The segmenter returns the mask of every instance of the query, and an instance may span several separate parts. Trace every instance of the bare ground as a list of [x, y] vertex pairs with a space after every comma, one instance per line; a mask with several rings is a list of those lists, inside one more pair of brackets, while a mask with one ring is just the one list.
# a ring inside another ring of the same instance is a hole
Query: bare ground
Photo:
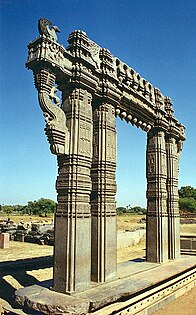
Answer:
[[[52, 279], [52, 268], [47, 268], [41, 269], [38, 270], [14, 272], [8, 275], [4, 275], [0, 280], [0, 312], [1, 314], [3, 305], [10, 304], [14, 306], [13, 298], [15, 290], [25, 286], [31, 285], [37, 282]], [[9, 261], [19, 259], [38, 257], [52, 255], [53, 251], [53, 247], [51, 246], [17, 242], [10, 242], [10, 249], [0, 249], [0, 261]], [[195, 288], [167, 306], [163, 309], [155, 313], [157, 315], [191, 315], [196, 314], [196, 308], [195, 304], [196, 298], [196, 288]], [[120, 262], [136, 258], [145, 256], [145, 238], [143, 238], [139, 244], [129, 247], [120, 249], [117, 254], [118, 262]], [[123, 216], [118, 216], [117, 220], [118, 222], [118, 230], [133, 230], [140, 227], [145, 227], [145, 223], [138, 223], [143, 216], [132, 216], [127, 215]], [[196, 234], [196, 224], [188, 224], [184, 225], [181, 225], [181, 233], [190, 234]], [[22, 218], [18, 218], [17, 223], [21, 221], [30, 222], [29, 217], [22, 216]], [[33, 221], [42, 221], [45, 219], [33, 218]], [[16, 217], [14, 217], [14, 221], [16, 222]], [[51, 218], [47, 220], [51, 222]]]
[[195, 287], [177, 299], [158, 311], [153, 314], [155, 315], [195, 315], [196, 313], [196, 287]]

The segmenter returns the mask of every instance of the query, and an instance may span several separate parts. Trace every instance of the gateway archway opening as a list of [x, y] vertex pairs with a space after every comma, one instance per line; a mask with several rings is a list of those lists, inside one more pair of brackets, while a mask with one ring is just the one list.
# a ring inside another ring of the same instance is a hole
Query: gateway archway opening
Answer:
[[116, 175], [117, 191], [116, 196], [117, 218], [117, 259], [118, 263], [123, 261], [139, 259], [144, 262], [146, 258], [146, 213], [147, 209], [146, 190], [146, 133], [139, 128], [136, 127], [117, 117], [116, 121], [117, 135], [117, 164]]
[[125, 121], [121, 121], [118, 116], [116, 121], [117, 133], [117, 168], [116, 172], [117, 190], [116, 197], [117, 207], [127, 207], [128, 205], [135, 206], [139, 206], [143, 208], [147, 208], [146, 193], [146, 133], [142, 131], [138, 128], [129, 124]]

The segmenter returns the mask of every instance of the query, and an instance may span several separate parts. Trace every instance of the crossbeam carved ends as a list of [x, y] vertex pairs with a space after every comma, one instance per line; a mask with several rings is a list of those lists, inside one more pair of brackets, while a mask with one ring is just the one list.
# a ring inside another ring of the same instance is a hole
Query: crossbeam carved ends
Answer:
[[38, 100], [46, 122], [45, 131], [50, 147], [51, 152], [57, 156], [58, 166], [58, 174], [56, 184], [58, 205], [55, 215], [54, 283], [54, 290], [68, 294], [72, 294], [83, 291], [91, 287], [92, 282], [101, 283], [110, 281], [116, 277], [117, 263], [117, 238], [115, 193], [116, 195], [116, 116], [147, 133], [146, 162], [147, 192], [147, 261], [160, 263], [180, 257], [178, 194], [178, 172], [180, 155], [182, 150], [182, 142], [186, 139], [184, 126], [175, 118], [172, 101], [168, 96], [164, 96], [161, 91], [144, 78], [132, 68], [110, 53], [111, 52], [95, 43], [81, 30], [73, 31], [68, 37], [68, 44], [66, 48], [58, 42], [57, 34], [61, 31], [47, 19], [41, 18], [38, 23], [39, 37], [28, 44], [28, 58], [25, 66], [33, 71], [35, 86], [38, 92]]

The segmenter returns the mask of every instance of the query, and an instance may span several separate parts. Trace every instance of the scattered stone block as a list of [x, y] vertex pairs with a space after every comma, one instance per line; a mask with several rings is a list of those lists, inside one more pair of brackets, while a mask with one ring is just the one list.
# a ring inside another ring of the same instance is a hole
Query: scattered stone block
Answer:
[[1, 233], [0, 236], [0, 249], [4, 249], [9, 248], [9, 233]]

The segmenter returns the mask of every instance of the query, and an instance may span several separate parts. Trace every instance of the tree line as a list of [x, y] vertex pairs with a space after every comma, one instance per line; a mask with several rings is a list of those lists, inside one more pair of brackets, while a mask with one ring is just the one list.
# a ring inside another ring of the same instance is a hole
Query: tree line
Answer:
[[190, 213], [196, 214], [196, 189], [190, 186], [184, 186], [180, 188], [179, 193], [179, 208], [181, 212]]
[[[196, 189], [190, 186], [184, 186], [179, 189], [179, 207], [180, 213], [189, 213], [196, 214]], [[146, 214], [147, 210], [138, 206], [132, 207], [129, 205], [125, 207], [118, 207], [117, 210], [117, 214], [121, 215], [122, 214]]]
[[8, 215], [10, 215], [12, 213], [25, 215], [35, 215], [46, 216], [54, 213], [56, 208], [56, 204], [53, 200], [44, 198], [42, 198], [35, 201], [30, 201], [26, 204], [28, 205], [1, 205], [1, 212], [5, 213]]
[[[50, 199], [42, 198], [35, 201], [30, 201], [25, 205], [0, 205], [0, 211], [8, 215], [12, 213], [18, 214], [39, 215], [46, 216], [54, 213], [56, 208], [56, 202]], [[184, 186], [179, 189], [179, 208], [181, 213], [191, 213], [196, 214], [196, 189], [190, 186]], [[117, 214], [146, 214], [146, 209], [139, 206], [132, 207], [129, 205], [126, 207], [117, 207]]]

